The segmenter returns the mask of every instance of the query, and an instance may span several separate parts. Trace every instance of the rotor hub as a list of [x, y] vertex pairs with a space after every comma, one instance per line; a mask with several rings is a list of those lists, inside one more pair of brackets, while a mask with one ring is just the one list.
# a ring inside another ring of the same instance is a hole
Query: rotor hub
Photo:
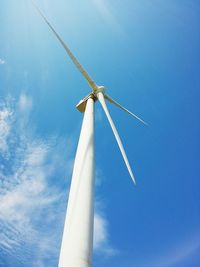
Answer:
[[106, 90], [104, 86], [96, 86], [93, 90], [93, 92], [88, 95], [79, 102], [76, 106], [76, 107], [80, 112], [84, 112], [86, 107], [86, 104], [88, 99], [91, 98], [95, 101], [98, 99], [97, 94], [101, 92], [103, 94], [105, 94], [105, 90]]
[[105, 94], [105, 92], [106, 88], [103, 86], [95, 86], [97, 87], [93, 90], [95, 91], [93, 92], [95, 97], [97, 97], [97, 94], [100, 92], [104, 94]]

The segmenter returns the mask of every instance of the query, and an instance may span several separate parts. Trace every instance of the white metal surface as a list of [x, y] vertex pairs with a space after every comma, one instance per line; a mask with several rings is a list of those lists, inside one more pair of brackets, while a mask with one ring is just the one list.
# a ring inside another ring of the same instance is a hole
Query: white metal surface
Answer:
[[32, 0], [32, 2], [36, 9], [40, 15], [44, 20], [51, 30], [65, 50], [70, 58], [77, 68], [81, 73], [87, 81], [89, 85], [92, 89], [94, 91], [95, 91], [97, 87], [95, 83], [90, 76], [83, 67], [74, 55], [69, 48], [62, 39], [59, 34], [58, 34], [50, 23], [38, 7], [35, 2], [35, 1]]
[[134, 183], [135, 184], [136, 184], [136, 180], [135, 179], [132, 171], [127, 157], [123, 146], [120, 138], [116, 128], [108, 110], [105, 101], [104, 96], [102, 92], [99, 92], [97, 95], [99, 102], [100, 102], [103, 109], [106, 115], [111, 127], [117, 142], [123, 157], [125, 163], [129, 173]]
[[91, 266], [91, 263], [93, 236], [94, 198], [94, 126], [94, 100], [90, 97], [87, 101], [83, 122], [77, 150], [75, 160], [70, 191], [64, 229], [59, 261], [59, 267], [87, 267]]
[[104, 95], [105, 99], [106, 99], [111, 103], [115, 105], [129, 114], [141, 122], [146, 125], [148, 125], [147, 123], [135, 114], [125, 108], [117, 102], [107, 95]]

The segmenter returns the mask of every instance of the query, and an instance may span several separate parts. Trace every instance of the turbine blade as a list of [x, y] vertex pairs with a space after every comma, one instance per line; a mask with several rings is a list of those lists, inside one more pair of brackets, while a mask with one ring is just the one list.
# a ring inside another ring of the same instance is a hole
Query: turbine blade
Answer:
[[35, 3], [33, 0], [32, 1], [32, 2], [34, 6], [40, 15], [44, 20], [54, 34], [65, 50], [72, 61], [84, 77], [85, 78], [92, 89], [97, 85], [95, 83], [83, 67], [79, 62], [75, 56], [73, 54], [69, 48], [64, 42], [62, 39], [52, 26], [44, 15], [39, 8]]
[[141, 122], [146, 125], [148, 125], [147, 123], [136, 115], [125, 108], [118, 103], [110, 97], [107, 95], [105, 95], [105, 99], [106, 99], [111, 103], [115, 105], [126, 112], [131, 115], [135, 118]]
[[129, 173], [134, 183], [135, 184], [136, 184], [136, 180], [135, 179], [132, 171], [127, 157], [123, 146], [120, 138], [116, 128], [112, 119], [110, 115], [105, 102], [104, 96], [100, 91], [97, 95], [99, 101], [106, 115], [111, 127], [117, 142], [120, 150], [122, 154], [124, 160]]

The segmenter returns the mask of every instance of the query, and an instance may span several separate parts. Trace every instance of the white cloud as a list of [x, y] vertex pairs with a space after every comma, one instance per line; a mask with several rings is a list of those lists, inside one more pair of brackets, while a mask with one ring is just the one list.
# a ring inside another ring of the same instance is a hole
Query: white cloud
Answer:
[[174, 245], [168, 253], [167, 255], [163, 255], [163, 257], [156, 262], [156, 266], [171, 267], [175, 267], [185, 261], [194, 254], [199, 252], [200, 246], [199, 233], [195, 233], [190, 237], [183, 241], [179, 244]]
[[0, 65], [4, 65], [5, 64], [5, 60], [4, 60], [0, 58]]
[[188, 236], [184, 238], [182, 238], [181, 242], [174, 242], [173, 244], [166, 248], [166, 250], [157, 254], [157, 253], [150, 258], [142, 258], [138, 263], [137, 261], [137, 265], [143, 267], [150, 266], [154, 267], [155, 266], [169, 267], [186, 266], [196, 266], [193, 260], [199, 253], [200, 249], [199, 230], [196, 231], [194, 230], [195, 231]]
[[118, 253], [118, 251], [112, 247], [112, 246], [109, 239], [108, 222], [105, 215], [102, 211], [103, 210], [102, 205], [103, 207], [103, 202], [98, 200], [95, 204], [94, 226], [94, 236], [93, 240], [94, 244], [93, 243], [95, 252], [100, 253], [107, 256], [112, 256]]
[[7, 149], [7, 139], [9, 135], [10, 131], [10, 122], [12, 114], [11, 110], [5, 105], [0, 105], [0, 153], [5, 153]]
[[[23, 127], [18, 127], [18, 123], [21, 126], [25, 125], [15, 119], [17, 118], [23, 119], [23, 115], [21, 118], [18, 113], [25, 112], [33, 104], [29, 97], [23, 96], [19, 98], [18, 109], [12, 110], [10, 103], [0, 105], [0, 149], [5, 153], [0, 153], [1, 160], [0, 167], [0, 245], [1, 253], [14, 262], [15, 266], [36, 266], [28, 264], [30, 255], [42, 264], [45, 259], [54, 259], [56, 265], [62, 228], [62, 220], [64, 213], [63, 199], [65, 199], [66, 191], [51, 183], [51, 179], [56, 176], [57, 181], [63, 179], [66, 174], [65, 166], [57, 172], [58, 161], [62, 162], [60, 155], [60, 149], [58, 152], [52, 142], [53, 138], [45, 140], [39, 139]], [[0, 259], [0, 266], [4, 265], [2, 256]], [[64, 154], [64, 148], [62, 145], [62, 151]], [[65, 182], [65, 189], [68, 184]]]
[[99, 214], [95, 214], [94, 221], [94, 234], [95, 232], [94, 239], [94, 248], [97, 249], [101, 248], [107, 240], [107, 223], [105, 219], [101, 216]]
[[[106, 256], [112, 256], [118, 253], [118, 251], [114, 248], [113, 247], [110, 241], [109, 234], [109, 223], [106, 217], [104, 210], [104, 204], [102, 200], [98, 197], [98, 191], [95, 203], [94, 225], [94, 235], [93, 242], [94, 250], [96, 253], [100, 253]], [[97, 192], [99, 188], [100, 189], [102, 182], [103, 178], [103, 174], [101, 170], [98, 168], [96, 168], [95, 177], [96, 190]]]
[[97, 10], [101, 15], [102, 17], [106, 22], [109, 25], [115, 30], [119, 33], [123, 35], [125, 34], [123, 29], [122, 28], [122, 27], [115, 16], [114, 15], [110, 5], [109, 7], [109, 5], [108, 1], [102, 0], [92, 0]]
[[28, 96], [25, 94], [21, 94], [19, 100], [19, 107], [20, 111], [24, 112], [25, 111], [30, 111], [30, 110], [32, 107], [32, 99]]
[[102, 253], [107, 256], [112, 256], [116, 254], [117, 252], [117, 250], [113, 249], [109, 241], [108, 234], [108, 223], [104, 216], [102, 216], [102, 214], [95, 213], [94, 220], [94, 250], [99, 253]]

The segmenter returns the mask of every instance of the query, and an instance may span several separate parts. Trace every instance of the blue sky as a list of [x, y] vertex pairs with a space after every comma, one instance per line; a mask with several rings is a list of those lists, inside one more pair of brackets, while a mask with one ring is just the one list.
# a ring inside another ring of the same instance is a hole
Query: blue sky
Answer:
[[[147, 128], [115, 107], [107, 104], [118, 129], [137, 181], [138, 186], [134, 187], [124, 164], [111, 130], [98, 102], [96, 104], [96, 191], [95, 212], [94, 267], [196, 267], [200, 265], [200, 184], [199, 139], [200, 129], [199, 118], [200, 58], [199, 1], [171, 0], [114, 1], [98, 0], [70, 1], [66, 0], [37, 0], [39, 6], [98, 85], [105, 85], [108, 94], [149, 123]], [[0, 267], [28, 267], [57, 266], [71, 173], [83, 115], [76, 110], [74, 105], [90, 91], [87, 84], [71, 62], [62, 48], [29, 1], [22, 0], [18, 1], [2, 0], [0, 11], [0, 182]]]

